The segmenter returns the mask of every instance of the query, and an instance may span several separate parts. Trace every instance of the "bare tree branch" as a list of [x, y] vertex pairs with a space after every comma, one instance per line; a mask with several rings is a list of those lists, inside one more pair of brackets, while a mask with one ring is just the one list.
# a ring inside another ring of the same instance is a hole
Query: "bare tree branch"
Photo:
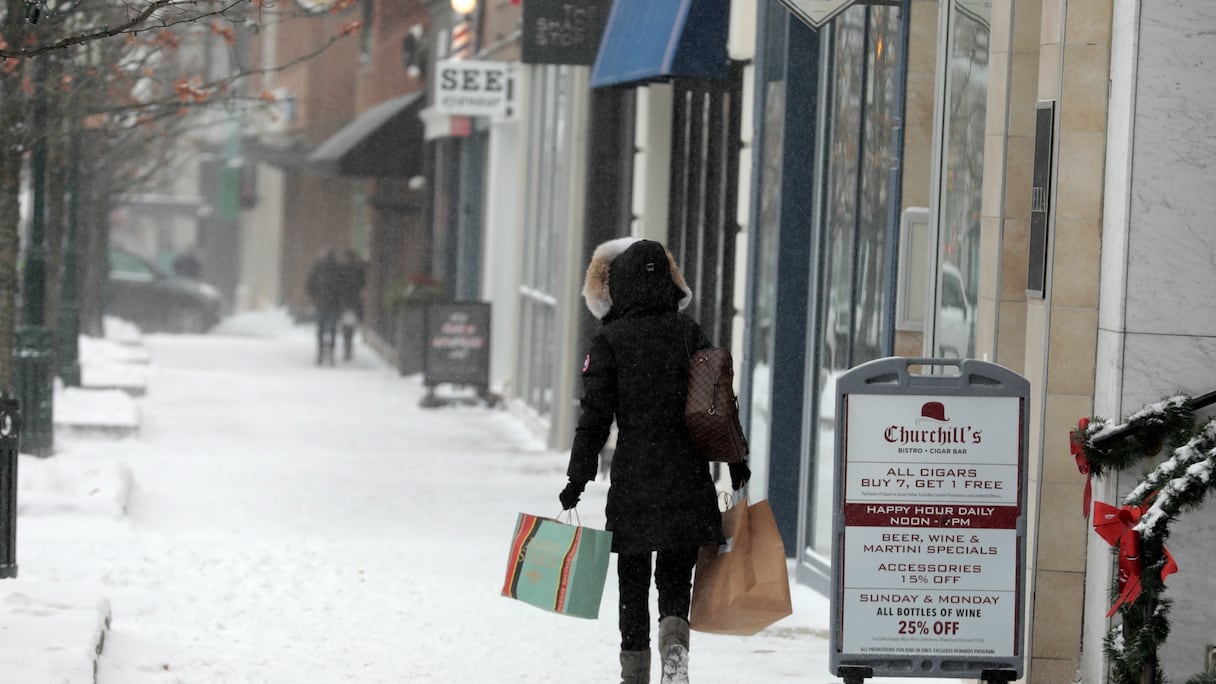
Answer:
[[[148, 5], [133, 14], [129, 13], [133, 9], [129, 3], [121, 3], [129, 14], [122, 22], [114, 26], [106, 25], [84, 29], [73, 34], [50, 42], [21, 46], [6, 42], [0, 35], [0, 59], [24, 59], [120, 35], [137, 35], [145, 32], [162, 30], [215, 17], [223, 17], [231, 19], [230, 14], [242, 5], [250, 4], [252, 0], [210, 0], [207, 4], [221, 3], [221, 6], [211, 9], [199, 8], [200, 0], [149, 0]], [[336, 6], [331, 12], [341, 11], [354, 4], [353, 0]], [[173, 16], [167, 16], [166, 11], [180, 9], [179, 13]], [[262, 2], [252, 1], [260, 10]]]
[[[118, 114], [130, 112], [154, 110], [160, 108], [171, 108], [175, 111], [181, 108], [195, 109], [228, 104], [235, 101], [246, 101], [264, 106], [269, 104], [265, 99], [256, 94], [245, 96], [228, 92], [221, 100], [183, 101], [175, 96], [154, 100], [124, 105], [112, 106], [92, 110], [92, 113]], [[330, 47], [344, 38], [342, 33], [330, 37], [318, 47], [293, 59], [271, 67], [243, 70], [226, 77], [193, 84], [193, 88], [202, 91], [226, 90], [239, 81], [247, 78], [281, 72], [321, 55]]]

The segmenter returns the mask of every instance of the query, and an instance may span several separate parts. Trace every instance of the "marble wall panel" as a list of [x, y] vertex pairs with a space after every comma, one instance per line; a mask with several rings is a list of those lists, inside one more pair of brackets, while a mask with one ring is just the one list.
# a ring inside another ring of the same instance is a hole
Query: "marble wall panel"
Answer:
[[1188, 337], [1168, 335], [1129, 333], [1124, 337], [1122, 414], [1130, 414], [1148, 403], [1157, 401], [1176, 392], [1197, 395], [1216, 390], [1216, 337]]
[[1172, 681], [1181, 681], [1203, 670], [1205, 649], [1216, 643], [1216, 601], [1188, 601], [1186, 597], [1211, 596], [1216, 589], [1216, 579], [1206, 570], [1216, 556], [1216, 535], [1211, 534], [1216, 521], [1216, 505], [1210, 501], [1201, 508], [1186, 514], [1172, 527], [1168, 547], [1179, 565], [1179, 572], [1166, 579], [1166, 594], [1175, 600], [1175, 609], [1171, 611], [1171, 633], [1160, 653]]
[[1142, 2], [1137, 73], [1131, 191], [1126, 328], [1130, 331], [1186, 335], [1216, 335], [1216, 307], [1211, 306], [1211, 288], [1216, 272], [1216, 232], [1212, 225], [1212, 197], [1216, 184], [1216, 125], [1212, 126], [1212, 113], [1216, 108], [1216, 81], [1211, 72], [1216, 60], [1216, 3]]

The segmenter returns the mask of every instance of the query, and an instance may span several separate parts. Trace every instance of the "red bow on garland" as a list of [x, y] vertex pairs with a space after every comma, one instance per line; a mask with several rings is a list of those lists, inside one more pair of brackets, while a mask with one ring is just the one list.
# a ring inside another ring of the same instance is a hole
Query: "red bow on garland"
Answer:
[[[1143, 561], [1141, 554], [1141, 535], [1134, 530], [1144, 511], [1143, 507], [1126, 505], [1118, 508], [1103, 502], [1094, 502], [1094, 530], [1112, 546], [1117, 546], [1119, 550], [1119, 563], [1117, 580], [1120, 593], [1106, 617], [1111, 617], [1124, 602], [1134, 602], [1141, 592], [1141, 576]], [[1179, 570], [1177, 564], [1169, 551], [1163, 548], [1167, 560], [1161, 571], [1162, 580]], [[1145, 501], [1146, 505], [1152, 497]]]
[[1079, 472], [1087, 477], [1083, 497], [1083, 518], [1088, 518], [1092, 499], [1092, 478], [1090, 466], [1084, 451], [1084, 434], [1089, 422], [1089, 418], [1080, 418], [1077, 429], [1070, 432], [1070, 450], [1075, 459]]

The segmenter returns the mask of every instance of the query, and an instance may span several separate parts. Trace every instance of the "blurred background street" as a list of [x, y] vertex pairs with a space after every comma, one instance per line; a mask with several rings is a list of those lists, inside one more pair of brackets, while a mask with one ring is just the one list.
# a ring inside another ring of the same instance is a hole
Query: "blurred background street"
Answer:
[[[0, 585], [0, 625], [25, 629], [52, 618], [14, 612], [13, 595], [105, 600], [113, 615], [97, 669], [100, 684], [176, 683], [391, 682], [479, 683], [613, 682], [618, 668], [613, 568], [597, 621], [557, 616], [500, 596], [511, 535], [519, 512], [557, 515], [567, 453], [547, 450], [504, 410], [473, 406], [422, 409], [420, 376], [403, 378], [359, 344], [352, 361], [338, 368], [313, 367], [311, 330], [271, 314], [231, 319], [210, 336], [156, 335], [141, 338], [150, 358], [149, 393], [142, 401], [138, 437], [65, 439], [55, 459], [22, 458], [22, 513], [19, 517], [20, 578]], [[834, 682], [827, 670], [827, 600], [805, 587], [793, 585], [795, 614], [750, 639], [693, 633], [691, 676], [696, 682]], [[26, 662], [6, 660], [5, 684], [43, 684], [43, 668], [85, 652], [82, 642], [58, 652], [31, 652]], [[585, 525], [603, 526], [604, 481], [591, 484], [578, 511]]]

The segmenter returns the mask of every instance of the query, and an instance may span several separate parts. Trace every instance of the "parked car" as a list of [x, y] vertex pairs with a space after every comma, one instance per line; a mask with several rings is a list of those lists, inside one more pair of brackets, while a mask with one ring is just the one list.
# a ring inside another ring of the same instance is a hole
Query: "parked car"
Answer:
[[956, 265], [950, 263], [943, 263], [941, 269], [941, 284], [939, 310], [936, 335], [936, 347], [934, 356], [938, 358], [969, 358], [974, 352], [975, 310], [966, 290], [962, 274]]
[[151, 261], [131, 252], [118, 248], [111, 248], [109, 255], [110, 267], [104, 313], [133, 322], [144, 332], [202, 333], [214, 327], [220, 320], [223, 304], [222, 296], [214, 287], [203, 282], [170, 274]]

